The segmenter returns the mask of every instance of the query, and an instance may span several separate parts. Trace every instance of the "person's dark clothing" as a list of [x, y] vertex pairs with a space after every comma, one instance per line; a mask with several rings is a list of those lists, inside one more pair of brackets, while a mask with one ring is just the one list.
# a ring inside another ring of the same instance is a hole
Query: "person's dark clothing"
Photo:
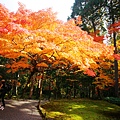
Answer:
[[1, 95], [0, 95], [2, 103], [2, 107], [3, 105], [5, 108], [5, 103], [4, 99], [6, 92], [5, 84], [3, 84], [3, 85], [0, 91], [1, 91]]

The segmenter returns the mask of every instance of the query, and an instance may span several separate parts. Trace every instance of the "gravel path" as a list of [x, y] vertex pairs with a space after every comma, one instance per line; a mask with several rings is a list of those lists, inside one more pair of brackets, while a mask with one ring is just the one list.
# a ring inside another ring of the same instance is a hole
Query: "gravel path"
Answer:
[[4, 110], [0, 110], [0, 120], [42, 120], [42, 118], [39, 113], [39, 110], [38, 112], [36, 105], [37, 107], [38, 101], [39, 100], [5, 100], [6, 104], [6, 106]]

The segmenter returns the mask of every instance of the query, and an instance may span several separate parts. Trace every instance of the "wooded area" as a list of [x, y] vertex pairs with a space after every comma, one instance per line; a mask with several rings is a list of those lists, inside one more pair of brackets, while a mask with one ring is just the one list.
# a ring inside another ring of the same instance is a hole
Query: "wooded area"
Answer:
[[[66, 98], [85, 98], [102, 99], [106, 97], [120, 97], [120, 81], [119, 77], [120, 69], [120, 26], [120, 0], [76, 0], [72, 8], [72, 12], [70, 17], [68, 17], [68, 21], [66, 22], [61, 21], [56, 18], [56, 13], [53, 12], [52, 9], [40, 10], [37, 13], [27, 9], [23, 4], [19, 3], [19, 9], [15, 13], [8, 10], [4, 5], [0, 4], [0, 80], [5, 79], [8, 83], [12, 85], [12, 89], [9, 93], [7, 97], [11, 98], [15, 96], [23, 98], [32, 98], [40, 100], [44, 98], [48, 99], [55, 98], [53, 99]], [[107, 41], [104, 44], [105, 37]]]

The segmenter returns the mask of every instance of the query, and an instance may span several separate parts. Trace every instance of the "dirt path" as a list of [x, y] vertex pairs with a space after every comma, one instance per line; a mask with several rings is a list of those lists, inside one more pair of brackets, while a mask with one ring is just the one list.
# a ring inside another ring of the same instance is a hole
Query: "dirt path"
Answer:
[[37, 107], [38, 101], [39, 100], [5, 100], [6, 104], [6, 106], [4, 110], [0, 110], [0, 120], [42, 120], [42, 117], [40, 116], [39, 111], [38, 112], [36, 105]]

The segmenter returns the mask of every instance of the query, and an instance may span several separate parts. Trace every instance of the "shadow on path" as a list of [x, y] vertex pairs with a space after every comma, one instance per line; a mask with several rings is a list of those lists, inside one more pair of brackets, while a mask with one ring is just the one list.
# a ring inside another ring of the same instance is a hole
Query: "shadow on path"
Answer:
[[6, 102], [6, 106], [4, 110], [0, 110], [0, 120], [42, 120], [42, 118], [39, 113], [39, 111], [38, 111], [36, 106], [38, 105], [38, 101], [36, 100], [5, 100]]

